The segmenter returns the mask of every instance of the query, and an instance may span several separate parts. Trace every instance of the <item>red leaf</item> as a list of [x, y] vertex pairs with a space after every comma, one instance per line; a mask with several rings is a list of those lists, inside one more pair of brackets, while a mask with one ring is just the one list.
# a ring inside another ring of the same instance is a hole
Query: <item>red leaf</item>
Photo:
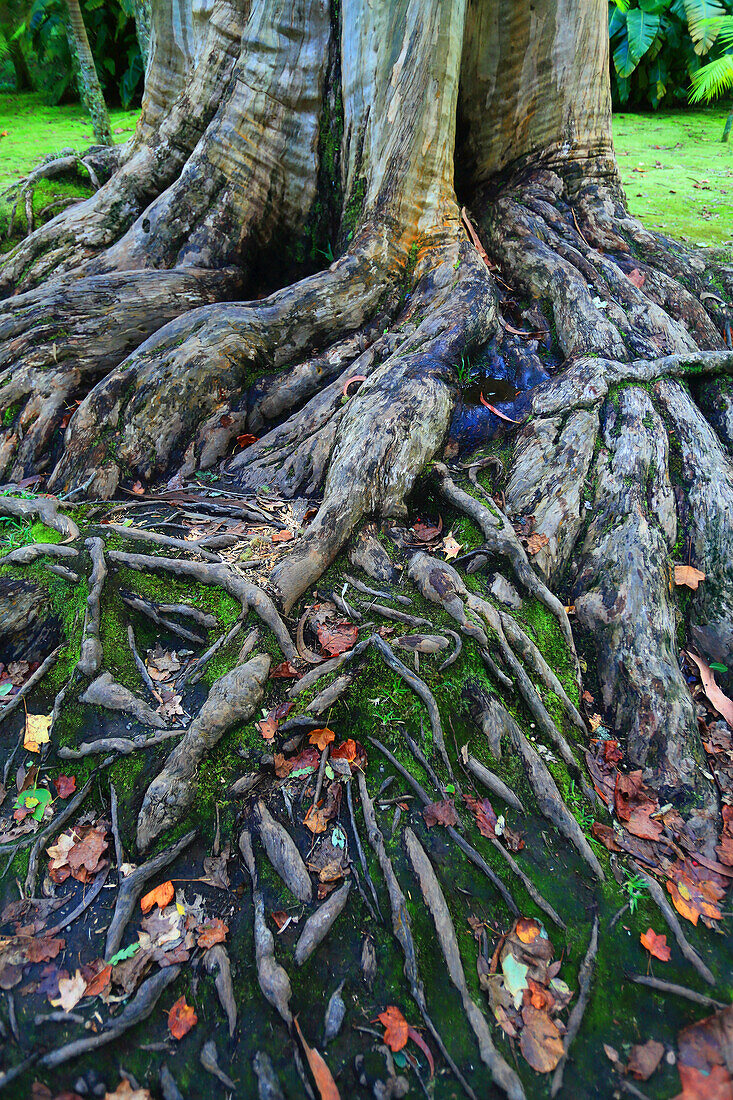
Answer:
[[395, 1006], [389, 1006], [376, 1018], [385, 1026], [384, 1043], [395, 1053], [401, 1050], [407, 1043], [409, 1034], [409, 1026], [402, 1012]]
[[288, 530], [279, 530], [273, 534], [271, 538], [272, 542], [283, 542], [292, 540], [294, 538], [294, 534]]
[[168, 1016], [168, 1026], [171, 1034], [174, 1039], [179, 1040], [185, 1036], [197, 1023], [197, 1017], [193, 1007], [186, 1003], [185, 996], [181, 996], [173, 1005], [170, 1010]]
[[666, 940], [666, 934], [661, 935], [657, 935], [650, 926], [646, 933], [642, 933], [640, 937], [640, 942], [650, 953], [654, 957], [661, 961], [668, 962], [671, 957], [671, 951]]
[[237, 444], [243, 449], [250, 446], [258, 441], [258, 437], [247, 433], [237, 437]]
[[448, 799], [447, 800], [431, 803], [425, 806], [423, 810], [423, 815], [426, 824], [428, 828], [438, 824], [448, 827], [458, 824], [458, 817], [452, 800]]
[[291, 665], [289, 661], [285, 661], [273, 669], [272, 669], [269, 675], [269, 679], [284, 678], [293, 678], [300, 679], [302, 674]]
[[76, 778], [62, 775], [53, 780], [59, 798], [64, 799], [68, 798], [76, 789]]
[[516, 420], [506, 415], [493, 405], [486, 401], [482, 393], [480, 395], [480, 402], [493, 413], [498, 417], [507, 422], [517, 424], [522, 423], [522, 420]]
[[643, 273], [641, 273], [637, 267], [627, 274], [628, 279], [638, 288], [643, 287], [646, 277]]
[[425, 1055], [430, 1068], [430, 1075], [433, 1076], [435, 1071], [434, 1062], [430, 1049], [419, 1034], [413, 1027], [408, 1025], [408, 1033], [409, 1037], [419, 1048]]
[[498, 819], [496, 814], [488, 799], [479, 800], [466, 796], [465, 801], [475, 818], [477, 826], [481, 834], [486, 837], [495, 837], [495, 829]]
[[338, 620], [334, 622], [325, 622], [316, 624], [317, 635], [322, 648], [329, 656], [337, 656], [351, 649], [358, 639], [358, 627], [345, 620]]
[[293, 1022], [304, 1050], [309, 1066], [319, 1092], [321, 1100], [340, 1100], [340, 1094], [326, 1063], [318, 1051], [309, 1047], [304, 1038], [296, 1017]]

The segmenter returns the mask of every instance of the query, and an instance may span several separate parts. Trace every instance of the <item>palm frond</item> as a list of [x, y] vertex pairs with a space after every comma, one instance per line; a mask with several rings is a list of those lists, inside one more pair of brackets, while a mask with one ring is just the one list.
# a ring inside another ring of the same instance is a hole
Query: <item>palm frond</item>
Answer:
[[703, 65], [692, 77], [690, 94], [689, 98], [691, 103], [708, 102], [718, 97], [724, 92], [733, 87], [733, 54], [725, 54], [720, 57]]

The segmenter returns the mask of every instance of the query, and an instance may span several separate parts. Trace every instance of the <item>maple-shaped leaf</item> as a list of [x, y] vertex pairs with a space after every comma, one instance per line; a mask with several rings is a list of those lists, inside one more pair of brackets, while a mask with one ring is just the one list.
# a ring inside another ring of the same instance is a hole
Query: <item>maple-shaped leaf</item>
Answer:
[[237, 436], [237, 443], [242, 449], [250, 446], [258, 441], [258, 437], [248, 433], [246, 433], [241, 435]]
[[36, 753], [40, 753], [40, 745], [50, 742], [50, 734], [49, 732], [52, 720], [50, 715], [40, 715], [27, 713], [26, 716], [24, 738], [24, 748], [28, 751]]
[[543, 548], [549, 544], [549, 537], [543, 533], [535, 532], [528, 537], [526, 546], [527, 552], [531, 555], [535, 555]]
[[76, 778], [72, 776], [60, 775], [54, 781], [54, 786], [57, 792], [58, 797], [62, 799], [68, 798], [76, 789]]
[[671, 957], [671, 950], [667, 943], [666, 934], [659, 935], [650, 927], [646, 932], [641, 934], [640, 939], [641, 944], [649, 951], [651, 955], [661, 961], [668, 962]]
[[163, 909], [172, 902], [175, 895], [175, 890], [172, 882], [168, 881], [159, 885], [150, 891], [141, 898], [140, 904], [143, 914], [147, 914], [156, 904], [160, 909]]
[[385, 1026], [384, 1043], [395, 1053], [401, 1050], [407, 1043], [409, 1036], [409, 1025], [400, 1009], [393, 1005], [388, 1007], [376, 1018]]
[[52, 1006], [62, 1008], [64, 1012], [69, 1012], [74, 1008], [84, 995], [86, 990], [86, 982], [78, 969], [73, 977], [59, 979], [58, 986], [59, 994], [58, 998], [49, 1000]]
[[170, 1010], [168, 1016], [168, 1026], [171, 1034], [174, 1039], [179, 1040], [185, 1036], [197, 1023], [197, 1016], [192, 1006], [188, 1005], [186, 1001], [185, 996], [181, 996], [173, 1005]]
[[450, 534], [444, 538], [441, 548], [446, 556], [446, 560], [451, 560], [457, 557], [463, 547], [453, 536], [454, 535]]
[[335, 732], [328, 728], [321, 728], [311, 731], [309, 738], [309, 743], [322, 751], [326, 748], [326, 746], [335, 740]]
[[277, 718], [273, 717], [273, 712], [270, 712], [266, 717], [254, 723], [262, 736], [266, 740], [272, 740], [274, 737], [279, 725]]
[[338, 656], [352, 648], [357, 641], [358, 633], [358, 627], [343, 619], [330, 622], [316, 623], [316, 631], [321, 648], [330, 656]]
[[288, 678], [301, 678], [302, 674], [292, 666], [290, 662], [286, 660], [271, 670], [269, 674], [269, 679]]
[[674, 580], [676, 586], [685, 586], [693, 590], [697, 590], [700, 582], [706, 579], [706, 574], [692, 566], [686, 565], [675, 564], [674, 569]]
[[458, 822], [458, 817], [452, 800], [448, 799], [447, 800], [430, 803], [423, 808], [423, 814], [426, 825], [429, 827], [439, 824], [447, 827], [456, 825]]
[[203, 923], [199, 932], [197, 940], [198, 946], [206, 949], [225, 941], [229, 928], [220, 918], [211, 918]]

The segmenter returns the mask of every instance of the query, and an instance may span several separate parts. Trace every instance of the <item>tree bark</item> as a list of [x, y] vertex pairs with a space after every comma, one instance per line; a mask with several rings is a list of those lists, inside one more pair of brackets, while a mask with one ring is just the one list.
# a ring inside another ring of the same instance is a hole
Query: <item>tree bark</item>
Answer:
[[95, 142], [101, 145], [113, 145], [109, 115], [97, 74], [80, 6], [79, 0], [67, 0], [68, 13], [69, 45], [78, 70], [78, 81], [81, 98], [91, 118]]

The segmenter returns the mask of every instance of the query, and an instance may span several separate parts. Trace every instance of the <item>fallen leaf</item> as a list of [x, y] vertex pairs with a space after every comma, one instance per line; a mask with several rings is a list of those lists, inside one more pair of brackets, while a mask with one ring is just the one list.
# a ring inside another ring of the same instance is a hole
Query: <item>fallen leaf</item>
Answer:
[[524, 1007], [522, 1014], [524, 1025], [520, 1037], [520, 1047], [523, 1055], [532, 1068], [541, 1073], [548, 1073], [555, 1069], [564, 1053], [562, 1037], [557, 1025], [546, 1012], [528, 1005]]
[[640, 942], [650, 953], [654, 957], [661, 961], [668, 962], [671, 957], [671, 950], [667, 943], [666, 934], [659, 935], [650, 927], [647, 932], [640, 934]]
[[25, 955], [27, 962], [32, 963], [47, 962], [57, 957], [60, 951], [65, 945], [65, 940], [61, 938], [35, 937], [28, 945], [25, 949]]
[[449, 535], [444, 538], [441, 547], [446, 556], [446, 560], [451, 560], [457, 557], [463, 547], [450, 533]]
[[467, 796], [465, 798], [466, 804], [473, 814], [478, 828], [481, 834], [486, 837], [495, 837], [498, 818], [488, 798], [480, 800]]
[[455, 826], [458, 822], [458, 816], [453, 802], [449, 799], [445, 800], [427, 804], [423, 809], [423, 814], [426, 825], [430, 828], [438, 824], [445, 826]]
[[540, 933], [541, 929], [539, 922], [531, 918], [521, 918], [516, 922], [515, 931], [522, 943], [531, 945]]
[[532, 555], [536, 554], [549, 543], [549, 539], [547, 535], [536, 532], [531, 534], [527, 540], [526, 548], [528, 553]]
[[173, 1039], [180, 1040], [197, 1024], [197, 1017], [193, 1007], [188, 1005], [185, 999], [185, 996], [181, 996], [173, 1005], [170, 1010], [168, 1016], [168, 1026]]
[[104, 991], [111, 981], [112, 968], [112, 964], [107, 964], [88, 982], [85, 993], [86, 996], [97, 996]]
[[331, 622], [320, 622], [316, 624], [316, 631], [321, 648], [330, 656], [337, 656], [351, 649], [357, 641], [358, 633], [358, 627], [345, 620], [338, 620]]
[[626, 1071], [639, 1080], [646, 1081], [656, 1070], [664, 1054], [664, 1044], [651, 1039], [644, 1044], [638, 1044], [632, 1047]]
[[271, 541], [276, 543], [279, 542], [291, 541], [295, 536], [290, 530], [278, 530], [271, 537]]
[[156, 904], [162, 910], [173, 901], [175, 894], [175, 890], [172, 882], [168, 881], [159, 885], [142, 897], [140, 903], [143, 914], [147, 914]]
[[335, 740], [335, 732], [328, 728], [322, 728], [311, 731], [309, 738], [309, 744], [316, 746], [321, 752], [325, 749], [327, 745]]
[[271, 711], [267, 716], [255, 723], [256, 726], [262, 736], [266, 740], [272, 740], [274, 737], [279, 725], [278, 719], [274, 718]]
[[59, 994], [58, 998], [50, 1000], [51, 1005], [55, 1007], [61, 1007], [63, 1011], [68, 1013], [74, 1008], [84, 995], [86, 990], [86, 982], [78, 969], [73, 977], [65, 978], [61, 978], [58, 983]]
[[716, 711], [722, 716], [729, 726], [733, 727], [733, 703], [717, 685], [714, 675], [705, 661], [694, 653], [687, 651], [687, 655], [698, 668], [705, 695]]
[[675, 564], [674, 569], [674, 580], [676, 586], [685, 586], [693, 590], [697, 590], [700, 582], [706, 579], [706, 574], [692, 566], [686, 565]]
[[248, 433], [247, 433], [237, 436], [237, 444], [243, 449], [250, 446], [258, 441], [258, 437]]
[[628, 279], [638, 288], [643, 287], [647, 276], [640, 272], [638, 268], [634, 268], [631, 272], [627, 273]]
[[145, 490], [141, 482], [138, 479], [133, 485], [131, 491], [136, 495], [144, 495]]
[[340, 1100], [340, 1094], [326, 1063], [318, 1051], [309, 1047], [304, 1038], [297, 1019], [296, 1017], [293, 1022], [301, 1043], [312, 1074], [320, 1095], [320, 1100]]
[[229, 928], [220, 918], [212, 918], [204, 922], [199, 932], [197, 942], [198, 946], [206, 949], [225, 941]]
[[50, 715], [38, 715], [27, 713], [26, 716], [24, 740], [24, 748], [28, 751], [36, 753], [40, 753], [40, 745], [50, 742], [50, 736], [49, 732], [52, 720]]
[[[480, 400], [481, 404], [491, 411], [494, 415], [507, 422], [517, 424], [521, 423], [523, 421], [513, 419], [488, 402], [487, 402], [482, 393], [480, 395]], [[531, 333], [520, 333], [516, 330], [512, 330], [519, 335], [531, 335]]]
[[429, 1065], [430, 1072], [430, 1076], [433, 1077], [435, 1072], [434, 1060], [431, 1051], [416, 1029], [409, 1025], [408, 1028], [408, 1036], [419, 1048], [425, 1055]]
[[407, 1044], [409, 1032], [409, 1026], [400, 1009], [395, 1006], [389, 1006], [376, 1018], [385, 1026], [384, 1043], [395, 1053], [399, 1051]]
[[269, 676], [270, 679], [286, 678], [301, 678], [302, 674], [293, 667], [290, 662], [286, 660], [271, 670]]
[[60, 775], [53, 781], [59, 798], [64, 799], [68, 798], [76, 789], [76, 778]]
[[438, 521], [438, 526], [423, 522], [419, 519], [413, 524], [412, 531], [416, 539], [422, 542], [431, 542], [441, 534], [443, 527], [442, 517], [440, 515]]
[[[134, 1089], [127, 1079], [123, 1079], [117, 1088], [113, 1093], [105, 1092], [105, 1100], [153, 1100], [152, 1095], [149, 1090], [144, 1088]], [[63, 1100], [63, 1093], [61, 1097], [57, 1097], [56, 1100]]]

